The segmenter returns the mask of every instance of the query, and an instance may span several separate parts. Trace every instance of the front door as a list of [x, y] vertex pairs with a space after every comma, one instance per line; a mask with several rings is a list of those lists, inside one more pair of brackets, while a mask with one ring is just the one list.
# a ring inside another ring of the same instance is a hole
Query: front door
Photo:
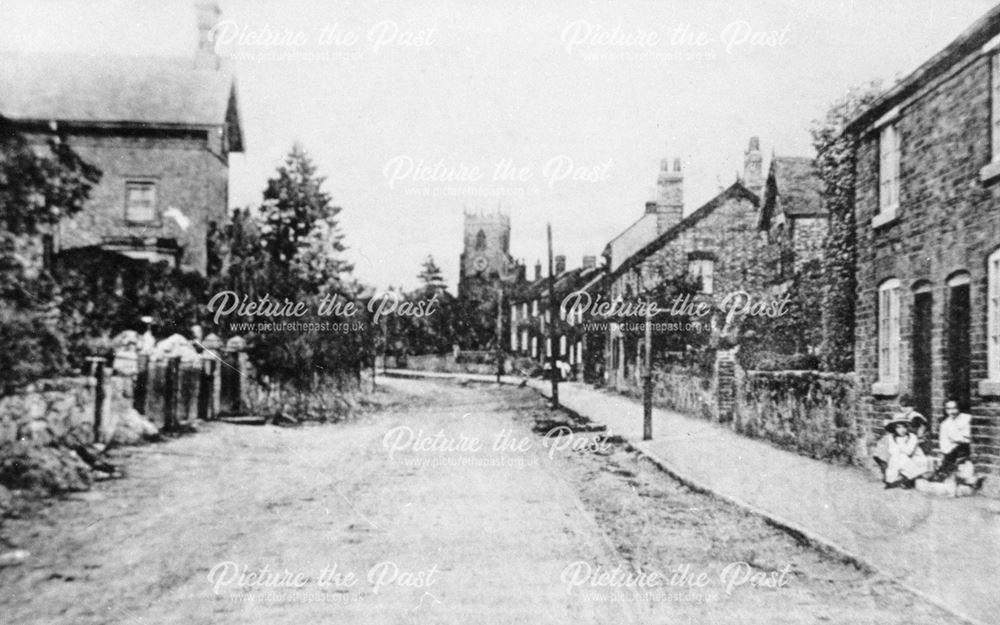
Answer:
[[947, 333], [948, 375], [947, 398], [957, 401], [962, 412], [969, 410], [970, 404], [970, 292], [968, 275], [964, 274], [949, 281], [949, 296], [948, 317], [946, 321]]
[[915, 410], [930, 420], [933, 412], [932, 397], [932, 316], [933, 295], [929, 290], [919, 291], [914, 295], [913, 330], [912, 367], [913, 374], [912, 395]]

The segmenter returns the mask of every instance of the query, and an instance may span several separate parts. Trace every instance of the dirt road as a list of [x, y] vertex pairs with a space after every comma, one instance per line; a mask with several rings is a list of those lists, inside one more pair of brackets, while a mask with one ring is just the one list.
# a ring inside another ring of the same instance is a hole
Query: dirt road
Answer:
[[679, 486], [622, 445], [583, 431], [570, 432], [568, 418], [550, 411], [533, 391], [393, 379], [381, 396], [385, 408], [354, 423], [289, 429], [211, 424], [193, 436], [122, 453], [128, 476], [52, 504], [36, 519], [7, 521], [2, 538], [32, 554], [25, 564], [0, 570], [2, 623], [377, 623], [949, 623], [951, 618], [885, 581], [823, 556], [739, 510]]

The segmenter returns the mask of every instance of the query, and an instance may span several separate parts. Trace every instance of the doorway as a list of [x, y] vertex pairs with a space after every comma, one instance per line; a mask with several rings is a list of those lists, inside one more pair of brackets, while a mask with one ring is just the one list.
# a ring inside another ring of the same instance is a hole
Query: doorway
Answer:
[[930, 420], [933, 414], [932, 391], [933, 376], [932, 357], [933, 296], [929, 283], [916, 287], [914, 295], [912, 349], [912, 396], [915, 410]]
[[968, 273], [961, 273], [948, 280], [948, 313], [946, 321], [947, 333], [947, 373], [948, 377], [947, 392], [948, 398], [958, 402], [960, 410], [968, 412], [970, 404], [970, 282]]

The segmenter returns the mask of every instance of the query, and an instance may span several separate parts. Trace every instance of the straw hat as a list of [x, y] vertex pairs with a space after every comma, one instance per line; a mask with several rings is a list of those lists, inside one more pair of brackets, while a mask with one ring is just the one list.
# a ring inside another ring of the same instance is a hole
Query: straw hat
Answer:
[[898, 416], [889, 419], [885, 419], [882, 424], [883, 429], [890, 434], [894, 434], [894, 427], [899, 424], [905, 425], [909, 428], [911, 424], [910, 420]]

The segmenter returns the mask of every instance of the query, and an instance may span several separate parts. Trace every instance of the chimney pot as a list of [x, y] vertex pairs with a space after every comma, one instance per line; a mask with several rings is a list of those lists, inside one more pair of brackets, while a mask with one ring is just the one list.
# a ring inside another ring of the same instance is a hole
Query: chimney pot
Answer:
[[219, 58], [216, 53], [214, 43], [211, 39], [211, 32], [218, 22], [221, 12], [217, 3], [213, 0], [200, 0], [195, 3], [196, 22], [198, 30], [198, 45], [195, 56], [195, 67], [199, 69], [219, 69]]
[[655, 214], [657, 211], [657, 201], [647, 201], [645, 204], [645, 214]]
[[534, 280], [537, 281], [542, 278], [542, 265], [540, 260], [536, 261], [534, 276]]
[[749, 139], [748, 148], [745, 153], [743, 179], [744, 184], [750, 191], [759, 196], [763, 189], [763, 180], [762, 157], [759, 146], [759, 137], [754, 136]]
[[665, 158], [661, 160], [661, 170], [657, 179], [658, 190], [656, 211], [657, 217], [657, 233], [661, 234], [679, 223], [683, 216], [683, 173], [681, 169], [681, 161], [678, 157], [673, 159], [673, 169], [670, 168], [670, 159]]

